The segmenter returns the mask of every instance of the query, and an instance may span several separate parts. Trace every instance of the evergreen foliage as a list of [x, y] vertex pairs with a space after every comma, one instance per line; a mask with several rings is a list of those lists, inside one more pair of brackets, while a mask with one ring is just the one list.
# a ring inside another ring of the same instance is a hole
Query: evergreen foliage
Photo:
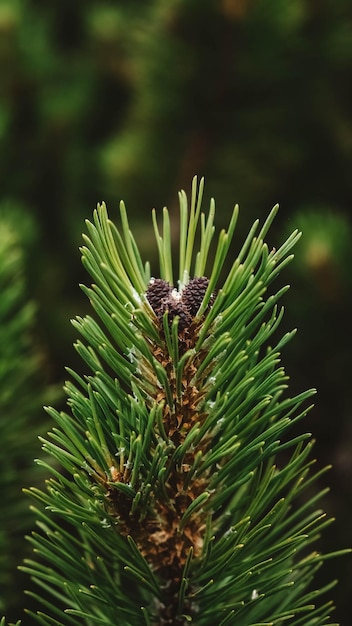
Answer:
[[280, 362], [280, 352], [295, 332], [277, 334], [283, 312], [280, 301], [287, 287], [274, 288], [273, 281], [292, 258], [291, 250], [301, 235], [295, 230], [279, 248], [270, 250], [264, 241], [278, 208], [274, 208], [262, 226], [256, 220], [224, 279], [224, 262], [231, 254], [239, 207], [234, 209], [228, 228], [220, 232], [212, 261], [215, 205], [212, 199], [208, 215], [201, 212], [203, 185], [194, 179], [190, 207], [184, 192], [180, 193], [180, 234], [177, 272], [171, 241], [169, 214], [165, 208], [161, 227], [154, 212], [153, 221], [160, 264], [158, 278], [152, 278], [149, 264], [143, 262], [130, 229], [124, 204], [120, 206], [121, 230], [109, 220], [105, 205], [99, 205], [88, 225], [81, 256], [94, 284], [84, 289], [98, 317], [78, 317], [72, 322], [81, 335], [75, 346], [90, 372], [84, 377], [69, 369], [70, 379], [66, 384], [69, 413], [47, 408], [56, 425], [43, 442], [43, 449], [53, 460], [49, 463], [40, 462], [51, 475], [46, 490], [32, 488], [39, 505], [35, 508], [39, 529], [29, 538], [38, 557], [27, 560], [23, 569], [31, 575], [41, 590], [33, 595], [42, 608], [30, 613], [40, 624], [62, 626], [123, 624], [127, 626], [175, 624], [262, 626], [266, 625], [319, 626], [330, 624], [331, 603], [319, 598], [328, 588], [315, 589], [311, 582], [326, 557], [316, 552], [316, 542], [322, 529], [330, 522], [317, 506], [322, 493], [304, 498], [319, 474], [312, 471], [311, 436], [291, 431], [307, 413], [313, 389], [291, 396], [287, 392], [288, 378]]
[[[20, 609], [20, 582], [18, 578], [17, 566], [25, 552], [24, 534], [30, 531], [35, 520], [29, 510], [28, 500], [23, 498], [22, 487], [40, 483], [41, 470], [33, 464], [33, 457], [38, 455], [39, 450], [37, 438], [39, 432], [44, 432], [44, 428], [38, 407], [45, 401], [53, 400], [53, 395], [43, 382], [43, 374], [39, 385], [40, 364], [38, 352], [34, 347], [33, 331], [35, 310], [34, 303], [27, 299], [24, 267], [25, 263], [24, 244], [20, 227], [16, 223], [20, 213], [13, 207], [1, 207], [0, 220], [0, 416], [0, 442], [1, 506], [0, 529], [0, 610], [12, 615]], [[31, 224], [22, 216], [21, 223], [27, 227], [27, 239]]]
[[[283, 206], [271, 229], [271, 241], [283, 241], [286, 227], [293, 223], [306, 233], [297, 247], [298, 262], [287, 267], [286, 280], [295, 286], [286, 296], [285, 329], [299, 321], [301, 341], [289, 343], [285, 353], [287, 366], [292, 375], [291, 393], [314, 383], [319, 390], [318, 402], [307, 427], [317, 435], [317, 459], [332, 461], [331, 490], [323, 503], [339, 520], [323, 534], [322, 545], [327, 552], [350, 543], [352, 412], [350, 373], [352, 299], [351, 278], [352, 249], [346, 233], [351, 232], [351, 133], [350, 78], [352, 69], [351, 0], [313, 2], [309, 0], [209, 0], [79, 1], [0, 0], [0, 197], [23, 207], [28, 217], [34, 218], [40, 235], [26, 265], [30, 296], [38, 304], [35, 332], [37, 346], [46, 364], [40, 375], [60, 383], [64, 364], [70, 363], [79, 372], [81, 366], [78, 355], [68, 356], [75, 329], [67, 327], [66, 319], [85, 310], [85, 302], [75, 284], [82, 280], [74, 252], [87, 207], [103, 196], [111, 206], [117, 195], [128, 203], [130, 221], [145, 258], [153, 257], [151, 237], [145, 237], [145, 215], [151, 205], [168, 201], [172, 217], [174, 190], [187, 184], [191, 173], [202, 170], [217, 200], [217, 223], [227, 224], [226, 212], [234, 190], [246, 212], [238, 226], [239, 239], [254, 217], [263, 218], [263, 210], [278, 198]], [[352, 607], [349, 596], [352, 562], [335, 560], [323, 569], [320, 580], [338, 577], [341, 584], [333, 591], [341, 623], [352, 624]], [[20, 431], [22, 456], [33, 457], [28, 433]], [[320, 263], [305, 250], [317, 251], [317, 234], [321, 234]], [[330, 216], [341, 224], [341, 229], [332, 225]], [[316, 213], [313, 220], [305, 219], [310, 211]], [[10, 415], [19, 413], [12, 404]], [[317, 483], [324, 487], [324, 475]]]

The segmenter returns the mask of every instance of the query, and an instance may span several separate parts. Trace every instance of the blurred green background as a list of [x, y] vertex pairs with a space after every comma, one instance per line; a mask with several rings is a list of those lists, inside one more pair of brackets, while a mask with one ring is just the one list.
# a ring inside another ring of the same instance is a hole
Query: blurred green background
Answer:
[[[300, 333], [284, 352], [284, 361], [292, 382], [292, 393], [313, 386], [318, 388], [316, 407], [303, 425], [316, 436], [317, 467], [332, 463], [333, 468], [320, 484], [332, 486], [322, 503], [328, 514], [337, 518], [319, 545], [325, 551], [351, 546], [352, 486], [351, 310], [352, 284], [352, 5], [350, 0], [163, 0], [0, 0], [0, 240], [14, 232], [22, 260], [14, 275], [21, 274], [23, 302], [32, 302], [34, 312], [21, 318], [30, 347], [18, 344], [17, 373], [12, 376], [14, 388], [28, 371], [27, 349], [33, 354], [35, 375], [30, 377], [31, 403], [25, 400], [29, 392], [8, 394], [9, 382], [0, 386], [0, 423], [10, 419], [16, 430], [10, 445], [2, 445], [0, 467], [4, 473], [11, 466], [10, 482], [1, 482], [1, 508], [9, 520], [5, 505], [10, 489], [17, 485], [17, 506], [28, 508], [18, 489], [32, 482], [32, 457], [41, 453], [32, 432], [42, 432], [46, 418], [40, 407], [47, 390], [61, 388], [65, 367], [83, 368], [71, 345], [76, 336], [69, 319], [90, 309], [77, 285], [87, 281], [78, 254], [85, 218], [90, 218], [97, 201], [106, 200], [111, 218], [117, 220], [119, 199], [125, 200], [132, 225], [144, 257], [154, 259], [155, 252], [150, 217], [152, 207], [168, 206], [177, 221], [177, 191], [183, 187], [188, 192], [194, 174], [206, 177], [205, 207], [211, 195], [216, 197], [218, 228], [227, 223], [234, 202], [242, 206], [237, 245], [256, 217], [263, 219], [277, 201], [282, 207], [270, 235], [270, 245], [277, 245], [296, 227], [305, 231], [294, 261], [282, 279], [293, 284], [287, 299], [283, 331], [298, 325]], [[28, 602], [18, 591], [26, 582], [13, 573], [26, 550], [22, 541], [5, 526], [0, 528], [0, 545], [10, 546], [11, 558], [3, 569], [0, 609], [14, 620]], [[340, 584], [332, 593], [337, 605], [335, 619], [345, 626], [352, 624], [350, 594], [351, 558], [329, 560], [317, 583], [339, 577]], [[10, 317], [3, 316], [3, 342], [12, 335], [5, 330]], [[3, 444], [5, 429], [0, 425], [0, 439]], [[6, 364], [7, 352], [3, 349], [1, 358]]]

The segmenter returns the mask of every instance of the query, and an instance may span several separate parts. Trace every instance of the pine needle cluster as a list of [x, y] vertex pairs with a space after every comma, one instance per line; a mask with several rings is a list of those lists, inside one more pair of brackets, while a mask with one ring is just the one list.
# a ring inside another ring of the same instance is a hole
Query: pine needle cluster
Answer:
[[296, 231], [277, 249], [269, 249], [264, 240], [277, 211], [275, 206], [262, 226], [255, 222], [227, 274], [223, 280], [239, 212], [236, 205], [227, 230], [221, 231], [210, 262], [214, 232], [214, 200], [207, 215], [201, 212], [203, 182], [193, 181], [190, 206], [185, 193], [180, 193], [179, 271], [175, 280], [169, 214], [165, 208], [161, 227], [152, 213], [160, 266], [159, 275], [152, 278], [149, 263], [143, 263], [122, 202], [120, 231], [109, 219], [105, 205], [99, 205], [87, 227], [82, 254], [83, 263], [93, 280], [91, 287], [82, 286], [96, 314], [72, 321], [81, 337], [75, 346], [89, 371], [84, 377], [69, 369], [70, 381], [66, 384], [69, 412], [46, 409], [56, 424], [42, 445], [54, 461], [46, 466], [50, 476], [46, 490], [32, 489], [39, 503], [35, 510], [39, 528], [30, 539], [37, 555], [23, 566], [39, 586], [37, 622], [51, 626], [139, 625], [256, 626], [323, 626], [330, 623], [331, 602], [319, 601], [324, 589], [313, 589], [312, 580], [325, 559], [314, 547], [320, 532], [330, 522], [316, 505], [322, 494], [306, 499], [318, 474], [311, 471], [311, 436], [291, 429], [306, 415], [313, 389], [292, 397], [288, 394], [288, 378], [280, 362], [280, 351], [295, 332], [277, 333], [284, 312], [279, 303], [287, 288], [274, 289], [273, 282], [292, 257], [291, 250], [301, 234]]
[[49, 399], [46, 386], [38, 383], [39, 378], [40, 364], [33, 338], [35, 306], [26, 293], [24, 241], [13, 217], [7, 207], [0, 207], [0, 443], [1, 504], [0, 509], [0, 613], [15, 614], [20, 605], [19, 600], [20, 588], [17, 566], [26, 551], [24, 536], [33, 527], [34, 519], [28, 507], [28, 500], [23, 498], [22, 489], [24, 485], [40, 484], [42, 476], [39, 468], [33, 464], [33, 457], [38, 454], [37, 435], [47, 429], [38, 419], [38, 406]]

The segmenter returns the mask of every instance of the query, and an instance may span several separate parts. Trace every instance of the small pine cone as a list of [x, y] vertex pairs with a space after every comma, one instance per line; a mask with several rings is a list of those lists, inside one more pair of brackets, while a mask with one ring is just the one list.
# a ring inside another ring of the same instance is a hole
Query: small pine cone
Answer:
[[184, 288], [182, 292], [182, 301], [188, 309], [192, 317], [196, 317], [195, 316], [202, 302], [209, 283], [209, 279], [205, 277], [198, 277], [191, 280]]
[[158, 313], [160, 309], [162, 301], [170, 295], [172, 288], [170, 284], [166, 281], [162, 279], [151, 279], [146, 292], [146, 296], [149, 303], [155, 313]]
[[176, 300], [171, 296], [163, 299], [160, 307], [157, 313], [159, 319], [162, 322], [163, 315], [167, 310], [168, 314], [168, 320], [171, 327], [172, 320], [179, 315], [178, 330], [181, 331], [188, 327], [191, 323], [192, 319], [187, 308], [181, 300]]

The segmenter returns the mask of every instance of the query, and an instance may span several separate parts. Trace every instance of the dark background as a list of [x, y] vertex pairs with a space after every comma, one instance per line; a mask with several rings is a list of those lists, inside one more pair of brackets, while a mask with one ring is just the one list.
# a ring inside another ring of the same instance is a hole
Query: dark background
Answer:
[[[321, 479], [321, 489], [328, 483], [332, 490], [324, 497], [323, 508], [337, 520], [326, 532], [320, 545], [324, 552], [350, 546], [352, 509], [351, 320], [352, 106], [352, 6], [350, 0], [121, 0], [110, 2], [87, 0], [4, 0], [0, 2], [0, 215], [11, 221], [20, 235], [25, 257], [24, 271], [28, 294], [38, 308], [32, 331], [34, 348], [39, 357], [38, 378], [48, 386], [62, 385], [66, 364], [79, 370], [81, 365], [71, 346], [77, 335], [67, 320], [89, 310], [77, 284], [88, 280], [81, 267], [78, 250], [85, 218], [90, 218], [97, 201], [106, 200], [112, 220], [118, 219], [118, 203], [123, 198], [144, 258], [154, 258], [155, 250], [150, 219], [151, 209], [166, 205], [177, 220], [177, 191], [184, 187], [188, 193], [193, 175], [206, 176], [205, 207], [211, 195], [216, 198], [218, 230], [227, 223], [234, 202], [241, 206], [238, 242], [257, 216], [262, 220], [277, 201], [282, 207], [268, 238], [277, 247], [296, 226], [304, 231], [295, 259], [283, 278], [293, 286], [285, 300], [286, 312], [282, 330], [298, 326], [300, 332], [284, 352], [284, 362], [291, 377], [292, 393], [313, 386], [319, 389], [315, 407], [304, 426], [315, 435], [318, 468], [333, 463], [333, 469]], [[335, 619], [345, 626], [352, 623], [350, 595], [351, 557], [329, 560], [318, 582], [337, 577], [341, 583], [331, 593], [337, 605]]]

